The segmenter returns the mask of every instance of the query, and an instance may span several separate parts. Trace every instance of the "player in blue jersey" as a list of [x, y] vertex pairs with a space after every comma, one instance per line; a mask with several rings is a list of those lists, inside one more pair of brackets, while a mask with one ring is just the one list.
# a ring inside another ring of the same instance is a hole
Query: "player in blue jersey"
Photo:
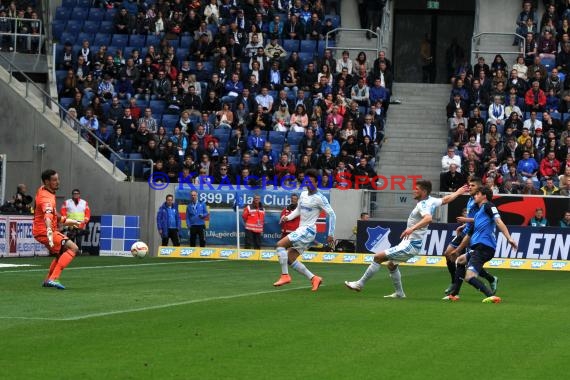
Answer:
[[[491, 189], [481, 187], [474, 196], [475, 203], [473, 217], [474, 220], [466, 232], [470, 237], [471, 250], [458, 258], [458, 263], [467, 263], [464, 277], [464, 281], [470, 284], [485, 295], [484, 303], [497, 303], [501, 302], [501, 298], [493, 294], [493, 291], [485, 286], [478, 278], [483, 268], [483, 265], [494, 257], [497, 243], [494, 232], [496, 227], [505, 236], [509, 244], [516, 250], [517, 248], [517, 243], [510, 235], [506, 226], [503, 222], [497, 209], [491, 201], [493, 194]], [[455, 301], [458, 299], [453, 292], [448, 299]]]
[[[465, 273], [465, 264], [462, 263], [456, 264], [457, 258], [464, 253], [465, 249], [468, 245], [469, 241], [469, 237], [464, 231], [468, 230], [470, 225], [473, 221], [473, 217], [475, 210], [475, 205], [474, 196], [478, 190], [482, 187], [481, 179], [477, 177], [473, 177], [468, 180], [470, 197], [467, 204], [467, 216], [458, 217], [457, 221], [464, 224], [457, 229], [457, 235], [450, 243], [444, 253], [446, 257], [447, 265], [449, 271], [452, 279], [450, 286], [445, 291], [445, 295], [444, 300], [450, 300], [449, 295], [453, 294], [457, 299], [463, 282], [463, 277], [457, 276], [456, 271], [459, 266], [459, 273]], [[498, 278], [491, 275], [483, 269], [478, 275], [488, 280], [492, 290], [495, 294], [498, 284]]]
[[334, 242], [334, 235], [336, 220], [336, 216], [334, 211], [325, 197], [318, 190], [318, 172], [314, 169], [308, 169], [305, 173], [305, 181], [310, 181], [307, 185], [307, 190], [304, 190], [299, 197], [298, 206], [294, 211], [289, 214], [282, 217], [280, 223], [294, 219], [300, 215], [300, 223], [298, 228], [294, 231], [280, 240], [277, 244], [277, 253], [281, 269], [281, 276], [273, 285], [277, 287], [287, 284], [291, 282], [291, 278], [288, 272], [288, 266], [307, 277], [312, 282], [312, 291], [317, 291], [322, 282], [322, 278], [309, 271], [303, 263], [297, 260], [300, 255], [313, 244], [316, 234], [316, 223], [322, 209], [329, 215], [329, 221], [327, 242], [332, 245]]
[[413, 191], [414, 199], [419, 201], [410, 214], [407, 223], [407, 227], [400, 237], [402, 240], [397, 246], [375, 253], [374, 260], [369, 266], [361, 278], [357, 281], [345, 281], [345, 285], [350, 289], [356, 291], [361, 291], [367, 281], [371, 279], [380, 269], [382, 263], [386, 261], [395, 290], [393, 294], [385, 296], [385, 298], [404, 298], [406, 297], [402, 287], [401, 276], [398, 266], [398, 262], [405, 262], [419, 253], [422, 246], [423, 240], [428, 231], [428, 226], [431, 222], [435, 209], [443, 204], [449, 203], [468, 190], [467, 184], [455, 192], [442, 198], [434, 198], [430, 196], [432, 185], [430, 181], [426, 180], [417, 180], [415, 189]]

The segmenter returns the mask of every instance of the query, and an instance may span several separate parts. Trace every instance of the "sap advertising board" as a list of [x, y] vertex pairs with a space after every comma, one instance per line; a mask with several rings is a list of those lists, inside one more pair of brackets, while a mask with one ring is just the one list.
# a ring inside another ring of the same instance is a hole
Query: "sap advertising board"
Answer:
[[[495, 258], [500, 259], [563, 260], [568, 260], [570, 249], [570, 235], [567, 229], [552, 227], [537, 228], [533, 227], [509, 226], [509, 230], [512, 236], [518, 243], [518, 250], [513, 251], [502, 234], [496, 232], [497, 246]], [[403, 222], [358, 221], [357, 242], [357, 251], [365, 253], [381, 251], [392, 245], [396, 245], [399, 241], [399, 237], [407, 225]], [[422, 245], [421, 254], [429, 256], [442, 255], [447, 245], [453, 237], [457, 224], [431, 223]]]
[[[293, 191], [275, 190], [277, 191], [266, 190], [252, 191], [204, 190], [198, 192], [200, 201], [206, 202], [210, 208], [210, 219], [209, 226], [206, 230], [206, 240], [208, 245], [236, 245], [236, 215], [233, 207], [237, 199], [239, 204], [241, 241], [243, 245], [244, 231], [244, 225], [241, 216], [244, 207], [252, 202], [254, 195], [259, 195], [266, 212], [262, 243], [264, 245], [275, 245], [280, 238], [281, 234], [279, 222], [281, 210], [290, 204], [291, 195], [297, 193]], [[175, 196], [176, 201], [181, 204], [189, 204], [191, 189], [177, 189]], [[326, 240], [326, 233], [318, 232], [316, 240], [321, 242]], [[183, 240], [188, 240], [188, 230], [184, 228], [181, 235]], [[319, 191], [330, 201], [330, 194], [328, 190]], [[326, 231], [326, 226], [323, 222], [321, 231]]]

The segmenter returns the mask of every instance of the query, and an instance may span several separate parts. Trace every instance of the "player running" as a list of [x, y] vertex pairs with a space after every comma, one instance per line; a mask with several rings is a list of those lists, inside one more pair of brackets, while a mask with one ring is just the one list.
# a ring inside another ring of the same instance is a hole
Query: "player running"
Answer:
[[59, 178], [56, 171], [49, 169], [43, 172], [41, 176], [43, 185], [36, 191], [34, 216], [32, 232], [35, 239], [46, 247], [51, 255], [56, 255], [50, 266], [48, 274], [43, 284], [44, 287], [51, 287], [63, 290], [65, 287], [59, 282], [59, 278], [63, 269], [67, 267], [74, 258], [77, 253], [78, 249], [77, 245], [66, 236], [57, 230], [58, 222], [65, 226], [74, 227], [79, 227], [80, 222], [73, 219], [68, 219], [63, 216], [58, 216], [56, 212], [56, 198], [55, 194], [59, 187]]
[[313, 274], [306, 266], [297, 259], [305, 250], [311, 246], [315, 239], [316, 233], [316, 222], [322, 209], [329, 215], [329, 222], [327, 242], [332, 245], [334, 242], [334, 235], [336, 220], [336, 216], [334, 211], [325, 197], [317, 190], [318, 180], [318, 172], [314, 169], [308, 169], [305, 173], [305, 179], [309, 179], [308, 189], [302, 192], [299, 199], [297, 208], [289, 214], [282, 217], [279, 224], [294, 219], [300, 215], [300, 223], [298, 228], [280, 240], [277, 244], [277, 253], [281, 269], [281, 276], [273, 285], [277, 287], [287, 284], [291, 282], [291, 278], [288, 271], [288, 265], [300, 273], [306, 276], [312, 283], [312, 291], [317, 291], [322, 282], [322, 278]]
[[426, 180], [417, 180], [415, 189], [413, 191], [414, 199], [419, 201], [410, 214], [407, 223], [407, 227], [400, 237], [402, 240], [398, 245], [374, 254], [374, 260], [366, 270], [361, 278], [357, 281], [345, 281], [345, 285], [350, 289], [356, 291], [361, 291], [367, 281], [371, 279], [380, 269], [382, 262], [389, 262], [387, 264], [395, 290], [392, 294], [385, 296], [385, 298], [406, 298], [402, 285], [398, 262], [405, 262], [419, 253], [422, 246], [422, 242], [428, 230], [427, 228], [431, 221], [436, 207], [449, 203], [468, 190], [468, 185], [462, 187], [455, 192], [442, 198], [434, 198], [430, 196], [432, 189], [432, 185], [430, 181]]
[[[468, 180], [470, 198], [467, 204], [467, 217], [458, 217], [457, 221], [464, 224], [457, 229], [457, 235], [450, 243], [444, 253], [446, 259], [448, 270], [452, 279], [451, 285], [445, 291], [445, 295], [442, 300], [450, 300], [449, 295], [453, 293], [457, 299], [463, 282], [463, 277], [459, 278], [456, 273], [459, 267], [459, 273], [465, 273], [465, 263], [456, 263], [457, 258], [464, 253], [469, 241], [469, 236], [465, 233], [473, 221], [473, 217], [476, 210], [474, 198], [475, 193], [482, 187], [481, 179], [477, 177], [473, 177]], [[481, 269], [479, 276], [485, 278], [489, 283], [494, 294], [496, 293], [498, 285], [498, 278], [489, 274], [486, 270]]]
[[[466, 269], [466, 273], [460, 273], [460, 268], [458, 265], [458, 275], [486, 296], [482, 302], [487, 303], [497, 303], [501, 302], [501, 298], [494, 295], [493, 291], [485, 286], [478, 278], [485, 263], [491, 260], [494, 256], [497, 244], [494, 232], [496, 227], [506, 237], [509, 244], [516, 250], [518, 244], [512, 239], [506, 226], [503, 222], [497, 209], [491, 202], [493, 194], [491, 189], [480, 187], [474, 195], [475, 206], [474, 217], [474, 222], [466, 232], [470, 237], [471, 246], [472, 250], [458, 258], [458, 263], [467, 263]], [[459, 299], [453, 291], [449, 296], [449, 300], [456, 301]]]

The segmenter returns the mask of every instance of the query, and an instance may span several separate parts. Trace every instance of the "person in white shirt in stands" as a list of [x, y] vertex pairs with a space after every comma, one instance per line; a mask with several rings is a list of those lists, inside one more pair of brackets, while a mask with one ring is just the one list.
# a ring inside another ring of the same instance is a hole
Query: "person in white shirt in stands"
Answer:
[[449, 171], [449, 166], [454, 163], [457, 167], [457, 171], [460, 172], [461, 170], [461, 158], [460, 156], [455, 154], [455, 147], [454, 145], [450, 145], [447, 150], [447, 154], [443, 156], [441, 161], [442, 163], [442, 172], [446, 172]]
[[281, 268], [281, 275], [278, 281], [272, 284], [277, 287], [291, 283], [291, 278], [288, 271], [289, 266], [305, 276], [311, 281], [312, 287], [311, 291], [317, 291], [322, 282], [322, 278], [314, 274], [307, 269], [305, 265], [296, 259], [313, 244], [316, 234], [316, 222], [319, 217], [321, 210], [327, 212], [329, 219], [327, 243], [334, 244], [334, 234], [336, 222], [336, 216], [334, 211], [327, 200], [318, 190], [318, 173], [316, 169], [309, 169], [305, 171], [305, 180], [302, 186], [307, 186], [307, 190], [303, 191], [299, 197], [298, 206], [294, 211], [289, 214], [282, 217], [279, 224], [292, 220], [300, 215], [300, 223], [297, 229], [282, 239], [277, 244], [277, 254]]
[[343, 68], [347, 68], [348, 69], [348, 73], [352, 73], [353, 69], [353, 62], [349, 57], [349, 52], [345, 50], [345, 51], [342, 52], [342, 57], [336, 60], [336, 72], [339, 73], [341, 72]]
[[537, 112], [535, 111], [531, 111], [530, 114], [530, 118], [524, 121], [523, 125], [523, 129], [528, 127], [529, 132], [533, 135], [537, 127], [542, 129], [542, 121], [537, 119]]
[[506, 118], [505, 111], [505, 107], [501, 100], [501, 96], [494, 96], [494, 102], [489, 106], [488, 113], [488, 119], [487, 123], [496, 125], [498, 130], [501, 135], [504, 131], [504, 125]]

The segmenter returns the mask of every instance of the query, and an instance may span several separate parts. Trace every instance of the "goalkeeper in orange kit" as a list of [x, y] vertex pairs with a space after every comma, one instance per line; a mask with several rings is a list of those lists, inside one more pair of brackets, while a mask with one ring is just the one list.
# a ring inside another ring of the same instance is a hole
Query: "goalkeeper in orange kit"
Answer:
[[63, 216], [58, 216], [56, 212], [56, 198], [55, 194], [59, 187], [59, 179], [58, 174], [55, 170], [48, 169], [43, 172], [41, 177], [43, 185], [37, 190], [35, 198], [35, 205], [33, 225], [33, 235], [36, 240], [46, 246], [50, 254], [56, 256], [50, 266], [48, 274], [43, 284], [44, 287], [50, 287], [62, 290], [66, 288], [59, 282], [59, 278], [63, 269], [67, 267], [74, 258], [78, 251], [78, 246], [65, 235], [57, 230], [59, 222], [65, 226], [79, 226], [80, 222]]

